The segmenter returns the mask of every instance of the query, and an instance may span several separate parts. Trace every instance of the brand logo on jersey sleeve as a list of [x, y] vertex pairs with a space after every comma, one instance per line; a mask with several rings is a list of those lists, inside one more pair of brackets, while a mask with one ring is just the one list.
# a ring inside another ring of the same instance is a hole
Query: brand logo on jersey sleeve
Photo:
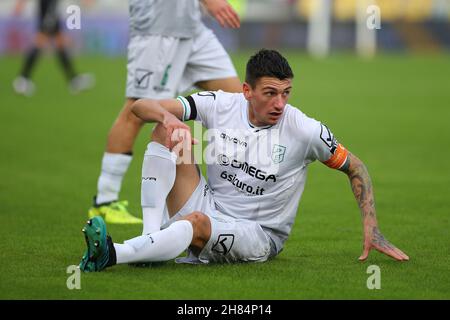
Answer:
[[204, 92], [199, 92], [195, 95], [202, 97], [213, 97], [214, 100], [216, 100], [216, 94], [214, 92], [208, 91], [202, 91]]
[[281, 145], [276, 144], [273, 146], [272, 153], [272, 160], [274, 164], [278, 164], [284, 161], [285, 151], [286, 153], [286, 147]]
[[321, 124], [321, 130], [320, 137], [323, 142], [327, 145], [330, 150], [331, 153], [334, 154], [336, 150], [337, 146], [337, 142], [334, 136], [327, 126], [323, 124]]

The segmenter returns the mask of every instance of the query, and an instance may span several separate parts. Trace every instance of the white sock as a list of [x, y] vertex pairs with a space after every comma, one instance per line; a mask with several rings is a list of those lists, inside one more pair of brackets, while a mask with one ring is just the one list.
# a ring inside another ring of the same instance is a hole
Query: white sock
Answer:
[[152, 234], [144, 235], [125, 241], [124, 244], [113, 243], [116, 251], [117, 264], [144, 262], [167, 261], [175, 258], [188, 248], [192, 240], [193, 234], [193, 228], [191, 222], [184, 220], [180, 220], [175, 222], [165, 229]]
[[118, 200], [120, 190], [123, 178], [129, 166], [132, 159], [131, 155], [112, 153], [105, 152], [102, 161], [101, 173], [99, 178], [97, 188], [98, 188], [96, 200], [96, 204], [99, 204], [113, 201]]
[[163, 145], [155, 142], [150, 142], [147, 147], [144, 157], [142, 168], [141, 195], [141, 203], [143, 214], [143, 235], [159, 231], [162, 223], [166, 202], [167, 196], [172, 188], [175, 181], [176, 173], [176, 155]]

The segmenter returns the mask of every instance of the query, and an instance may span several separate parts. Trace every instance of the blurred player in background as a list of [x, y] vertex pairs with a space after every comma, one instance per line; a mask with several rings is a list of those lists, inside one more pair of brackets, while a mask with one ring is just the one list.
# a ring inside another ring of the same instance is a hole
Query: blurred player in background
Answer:
[[[13, 82], [13, 87], [16, 93], [27, 96], [31, 96], [35, 90], [35, 86], [31, 78], [32, 72], [43, 49], [53, 40], [56, 48], [56, 54], [69, 85], [69, 89], [71, 93], [78, 93], [84, 90], [90, 89], [94, 84], [93, 76], [89, 74], [78, 74], [74, 68], [72, 60], [67, 51], [68, 41], [62, 31], [60, 19], [58, 11], [58, 0], [39, 0], [37, 3], [37, 31], [32, 48], [26, 53], [24, 63], [19, 75]], [[17, 16], [21, 14], [25, 6], [26, 0], [17, 0], [13, 15]]]
[[[204, 90], [222, 90], [230, 92], [242, 92], [242, 86], [229, 56], [212, 31], [205, 26], [201, 20], [201, 6], [224, 27], [238, 28], [241, 24], [238, 15], [226, 0], [129, 0], [130, 38], [128, 49], [126, 100], [124, 105], [109, 133], [97, 186], [97, 194], [94, 198], [94, 203], [87, 214], [90, 218], [100, 215], [104, 217], [107, 223], [142, 223], [142, 220], [128, 213], [128, 201], [119, 201], [119, 194], [123, 178], [131, 162], [133, 144], [144, 122], [131, 112], [131, 106], [138, 98], [164, 99], [173, 97], [196, 86]], [[144, 209], [143, 215], [144, 221], [149, 216]]]

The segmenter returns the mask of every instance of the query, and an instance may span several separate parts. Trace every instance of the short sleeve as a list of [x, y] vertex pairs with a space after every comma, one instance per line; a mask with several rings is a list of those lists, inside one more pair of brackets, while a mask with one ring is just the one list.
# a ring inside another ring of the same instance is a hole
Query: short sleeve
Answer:
[[347, 159], [348, 155], [348, 151], [343, 145], [338, 142], [329, 128], [325, 125], [315, 120], [316, 124], [314, 126], [313, 134], [311, 138], [310, 146], [308, 154], [308, 160], [311, 162], [315, 160], [319, 160], [331, 168], [338, 169], [342, 167], [345, 163]]
[[215, 107], [217, 104], [218, 92], [210, 91], [206, 91], [204, 92], [200, 92], [184, 97], [180, 96], [176, 98], [183, 104], [183, 121], [194, 120], [200, 121], [205, 127], [209, 127], [209, 124], [214, 113]]

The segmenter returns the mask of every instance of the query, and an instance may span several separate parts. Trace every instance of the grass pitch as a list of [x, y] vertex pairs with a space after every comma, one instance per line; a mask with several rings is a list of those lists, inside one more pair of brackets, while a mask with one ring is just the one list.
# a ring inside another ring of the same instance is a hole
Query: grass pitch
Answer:
[[[362, 250], [362, 232], [360, 215], [346, 176], [317, 163], [312, 164], [295, 225], [283, 252], [275, 259], [263, 264], [249, 264], [194, 266], [170, 263], [146, 269], [117, 266], [100, 273], [81, 275], [81, 290], [69, 290], [66, 286], [68, 265], [78, 264], [85, 246], [81, 230], [94, 194], [107, 133], [124, 100], [125, 58], [84, 57], [76, 60], [78, 68], [96, 73], [98, 85], [94, 90], [77, 96], [70, 96], [55, 60], [48, 58], [41, 60], [34, 75], [38, 91], [34, 97], [28, 99], [14, 95], [10, 83], [21, 65], [21, 59], [14, 57], [0, 57], [0, 289], [0, 299], [352, 299], [450, 299], [450, 227], [449, 218], [450, 152], [448, 147], [450, 110], [450, 61], [447, 56], [380, 56], [370, 62], [346, 55], [333, 56], [325, 60], [313, 60], [302, 54], [287, 53], [295, 74], [294, 89], [290, 102], [309, 115], [327, 124], [342, 143], [365, 162], [373, 180], [378, 218], [381, 230], [386, 237], [410, 256], [410, 262], [400, 263], [373, 251], [366, 263], [356, 261]], [[135, 146], [135, 157], [123, 184], [122, 198], [130, 201], [131, 211], [140, 217], [140, 171], [144, 149], [150, 131], [148, 126], [141, 134]], [[112, 226], [108, 229], [117, 243], [140, 234], [141, 226]], [[381, 290], [369, 290], [366, 286], [368, 265], [379, 265], [381, 272]], [[245, 64], [250, 52], [232, 56], [242, 79]]]

